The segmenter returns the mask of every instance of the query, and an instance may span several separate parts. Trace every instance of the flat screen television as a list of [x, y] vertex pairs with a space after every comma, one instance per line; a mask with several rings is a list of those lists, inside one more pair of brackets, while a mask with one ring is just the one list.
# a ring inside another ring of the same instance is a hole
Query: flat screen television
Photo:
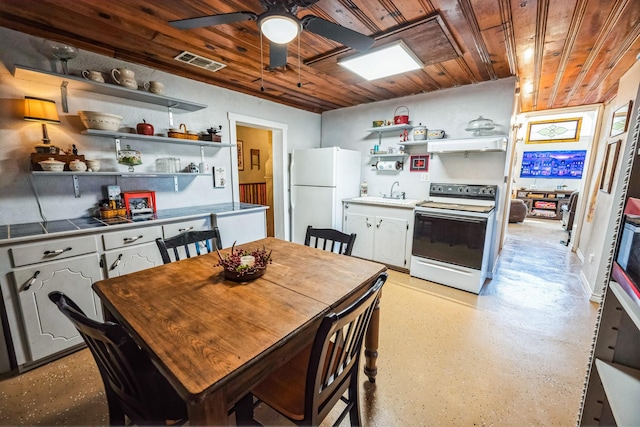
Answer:
[[581, 179], [583, 171], [586, 155], [586, 150], [567, 150], [563, 151], [524, 151], [523, 156], [520, 177], [525, 178], [576, 179]]

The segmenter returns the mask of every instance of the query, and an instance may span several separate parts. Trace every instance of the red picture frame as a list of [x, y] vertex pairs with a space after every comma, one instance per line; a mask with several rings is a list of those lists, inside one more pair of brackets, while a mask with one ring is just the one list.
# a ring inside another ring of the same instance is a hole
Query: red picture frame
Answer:
[[411, 155], [410, 158], [410, 172], [428, 172], [429, 160], [429, 155]]
[[123, 193], [123, 196], [127, 215], [132, 216], [139, 214], [155, 214], [156, 210], [156, 206], [155, 191], [129, 191]]

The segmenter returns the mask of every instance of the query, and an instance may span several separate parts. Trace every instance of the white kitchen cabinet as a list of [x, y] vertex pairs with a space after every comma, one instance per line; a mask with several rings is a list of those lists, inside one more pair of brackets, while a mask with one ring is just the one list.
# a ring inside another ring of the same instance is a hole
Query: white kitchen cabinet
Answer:
[[225, 248], [231, 247], [234, 243], [238, 245], [261, 239], [266, 238], [266, 208], [261, 210], [237, 211], [221, 214], [214, 214], [215, 226], [219, 227], [222, 243], [222, 247]]
[[403, 269], [410, 269], [411, 248], [414, 218], [413, 213], [413, 207], [409, 208], [371, 205], [348, 202], [344, 202], [344, 231], [349, 234], [356, 233], [356, 238], [353, 250], [352, 256], [368, 259]]
[[166, 224], [162, 226], [163, 232], [163, 236], [165, 239], [168, 238], [173, 237], [181, 233], [189, 231], [202, 231], [211, 229], [211, 221], [209, 216], [205, 217], [187, 221], [178, 222], [176, 223]]
[[28, 365], [81, 344], [83, 341], [76, 329], [59, 311], [55, 305], [48, 298], [48, 294], [53, 291], [62, 291], [75, 301], [88, 316], [96, 320], [102, 320], [101, 302], [91, 289], [93, 282], [103, 279], [97, 252], [91, 254], [17, 268], [13, 270], [15, 292], [20, 308], [24, 342], [23, 353], [17, 362], [21, 365]]
[[132, 247], [118, 249], [105, 252], [104, 257], [104, 264], [106, 275], [109, 278], [124, 275], [164, 264], [155, 240], [153, 243], [140, 244]]
[[163, 264], [161, 256], [155, 240], [162, 236], [163, 231], [161, 226], [152, 226], [150, 227], [142, 227], [103, 234], [102, 239], [105, 251], [103, 257], [106, 276], [110, 278], [135, 272]]

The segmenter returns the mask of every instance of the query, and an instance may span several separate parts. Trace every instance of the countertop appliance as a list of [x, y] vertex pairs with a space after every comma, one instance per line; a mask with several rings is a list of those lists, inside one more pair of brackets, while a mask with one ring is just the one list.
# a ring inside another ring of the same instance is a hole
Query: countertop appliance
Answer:
[[342, 199], [358, 197], [360, 189], [361, 152], [352, 150], [347, 150], [337, 147], [322, 148], [294, 150], [292, 154], [291, 167], [291, 179], [292, 241], [298, 243], [304, 243], [306, 228], [310, 225], [316, 228], [331, 228], [342, 231]]
[[494, 185], [432, 183], [429, 192], [429, 200], [416, 205], [414, 231], [410, 275], [477, 294], [478, 294], [488, 276], [489, 262], [492, 245], [498, 187]]

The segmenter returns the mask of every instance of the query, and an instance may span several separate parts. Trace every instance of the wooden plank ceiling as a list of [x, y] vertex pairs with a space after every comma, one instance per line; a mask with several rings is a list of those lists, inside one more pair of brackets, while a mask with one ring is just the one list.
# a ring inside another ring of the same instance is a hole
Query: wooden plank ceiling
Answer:
[[[261, 50], [260, 34], [255, 20], [190, 30], [179, 30], [169, 26], [168, 21], [215, 14], [248, 11], [261, 14], [265, 9], [259, 0], [1, 0], [0, 5], [0, 26], [37, 36], [69, 43], [80, 48], [309, 111], [317, 112], [513, 76], [517, 76], [521, 112], [605, 102], [615, 95], [619, 78], [632, 66], [640, 52], [640, 0], [322, 0], [297, 12], [299, 18], [311, 14], [376, 38], [375, 47], [400, 38], [418, 54], [426, 65], [420, 70], [370, 82], [365, 81], [336, 65], [337, 58], [355, 53], [338, 43], [305, 30], [289, 45], [287, 67], [268, 68], [268, 44]], [[185, 50], [227, 65], [214, 73], [173, 59]]]

